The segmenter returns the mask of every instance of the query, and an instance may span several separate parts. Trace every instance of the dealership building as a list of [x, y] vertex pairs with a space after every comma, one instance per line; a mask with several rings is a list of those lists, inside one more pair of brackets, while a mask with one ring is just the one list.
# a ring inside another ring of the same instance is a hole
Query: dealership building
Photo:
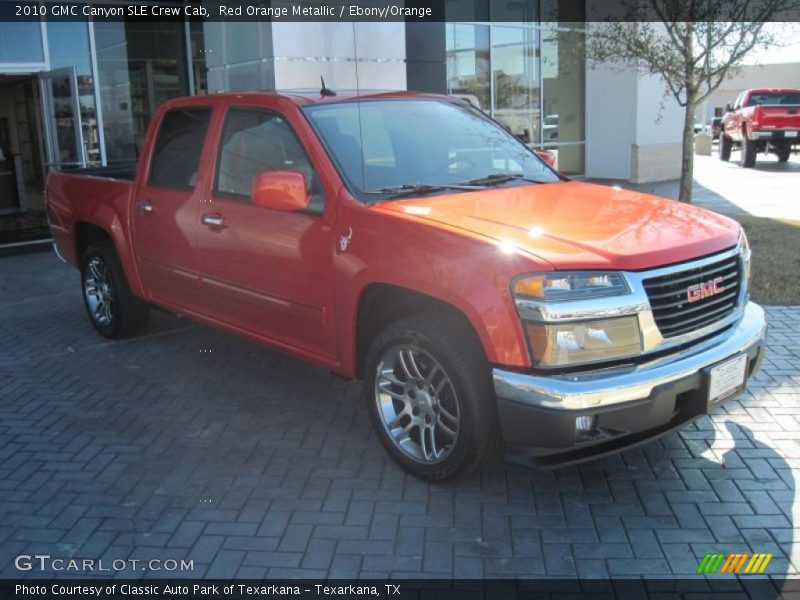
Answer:
[[679, 173], [682, 109], [665, 98], [661, 81], [630, 69], [588, 64], [582, 48], [587, 25], [583, 1], [527, 0], [499, 1], [444, 2], [447, 22], [348, 22], [238, 21], [56, 20], [0, 22], [0, 218], [0, 243], [35, 235], [41, 223], [44, 178], [49, 170], [135, 161], [156, 107], [168, 98], [241, 90], [318, 89], [321, 75], [330, 89], [408, 90], [459, 94], [482, 108], [532, 147], [555, 151], [559, 170], [571, 176], [618, 179], [642, 182], [676, 178]]

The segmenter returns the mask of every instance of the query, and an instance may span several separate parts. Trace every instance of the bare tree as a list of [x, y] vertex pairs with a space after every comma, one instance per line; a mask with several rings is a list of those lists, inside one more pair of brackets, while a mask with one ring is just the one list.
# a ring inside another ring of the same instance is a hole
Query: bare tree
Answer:
[[800, 0], [621, 0], [617, 14], [587, 32], [586, 53], [591, 62], [616, 62], [626, 66], [634, 66], [649, 74], [661, 76], [667, 86], [666, 96], [672, 95], [685, 110], [683, 129], [680, 200], [691, 203], [693, 172], [693, 127], [696, 107], [725, 80], [754, 48], [770, 46], [780, 42], [765, 24], [778, 18], [788, 19], [800, 6]]

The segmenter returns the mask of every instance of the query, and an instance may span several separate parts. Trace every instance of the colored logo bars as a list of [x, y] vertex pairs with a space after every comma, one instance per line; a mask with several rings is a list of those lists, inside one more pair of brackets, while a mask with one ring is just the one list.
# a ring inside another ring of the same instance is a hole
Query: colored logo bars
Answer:
[[741, 573], [748, 574], [763, 574], [767, 566], [773, 557], [773, 553], [757, 553], [753, 554], [745, 553], [732, 553], [728, 554], [716, 553], [707, 553], [697, 568], [696, 572], [702, 574], [724, 573], [737, 574]]

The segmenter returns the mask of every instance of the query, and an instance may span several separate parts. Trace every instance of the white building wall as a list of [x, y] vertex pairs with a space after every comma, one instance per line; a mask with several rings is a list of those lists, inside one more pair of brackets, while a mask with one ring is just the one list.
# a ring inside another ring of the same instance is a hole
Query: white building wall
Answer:
[[607, 65], [599, 65], [593, 68], [587, 64], [586, 73], [585, 129], [586, 143], [586, 176], [591, 177], [628, 180], [630, 176], [630, 153], [636, 130], [636, 74], [629, 70], [623, 71]]
[[[665, 96], [666, 85], [661, 78], [643, 73], [619, 64], [594, 64], [587, 60], [586, 76], [586, 177], [621, 179], [639, 183], [674, 179], [680, 177], [681, 140], [683, 121], [683, 110], [671, 95]], [[603, 26], [599, 23], [587, 23], [587, 31]]]
[[666, 86], [660, 77], [643, 74], [639, 74], [637, 81], [637, 90], [635, 114], [636, 126], [636, 133], [631, 150], [631, 163], [630, 180], [634, 182], [646, 182], [670, 180], [680, 177], [680, 170], [684, 113], [684, 108], [679, 105], [671, 93], [665, 96]]
[[277, 22], [272, 25], [273, 48], [275, 64], [275, 89], [319, 89], [320, 75], [325, 78], [326, 85], [333, 89], [368, 89], [393, 90], [406, 88], [405, 44], [405, 24], [401, 22], [375, 23], [325, 23]]
[[406, 89], [405, 42], [405, 24], [401, 22], [379, 23], [331, 23], [297, 22], [208, 22], [203, 25], [207, 46], [213, 50], [207, 56], [209, 91], [320, 89], [320, 75], [325, 78], [326, 85], [333, 89]]

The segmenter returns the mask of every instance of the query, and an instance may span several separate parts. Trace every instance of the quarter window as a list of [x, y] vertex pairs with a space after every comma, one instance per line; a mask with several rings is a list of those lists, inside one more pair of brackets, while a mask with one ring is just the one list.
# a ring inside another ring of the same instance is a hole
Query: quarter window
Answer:
[[155, 144], [152, 161], [149, 182], [151, 186], [179, 189], [193, 189], [196, 183], [199, 163], [212, 110], [211, 108], [193, 108], [189, 109], [174, 109], [167, 112], [162, 121]]
[[270, 111], [246, 108], [236, 108], [229, 111], [224, 128], [218, 161], [215, 188], [216, 193], [237, 198], [250, 199], [253, 178], [258, 172], [265, 169], [284, 170], [296, 170], [303, 173], [307, 183], [313, 182], [313, 171], [307, 156], [300, 142], [286, 121], [278, 115]]

